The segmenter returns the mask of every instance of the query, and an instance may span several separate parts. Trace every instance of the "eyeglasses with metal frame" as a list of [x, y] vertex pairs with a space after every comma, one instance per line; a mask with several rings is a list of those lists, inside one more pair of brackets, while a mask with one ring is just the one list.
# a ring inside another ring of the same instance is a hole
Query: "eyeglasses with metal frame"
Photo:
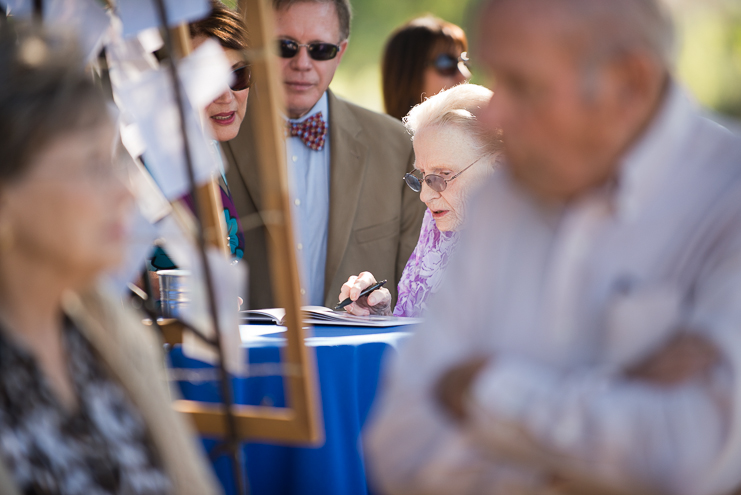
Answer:
[[447, 188], [447, 184], [455, 179], [483, 158], [484, 157], [480, 157], [448, 180], [439, 175], [435, 174], [428, 174], [421, 179], [412, 173], [408, 173], [404, 175], [403, 179], [406, 183], [413, 191], [418, 193], [421, 192], [423, 182], [434, 191], [441, 193]]
[[460, 56], [456, 57], [448, 53], [441, 53], [427, 64], [433, 66], [438, 73], [443, 76], [450, 77], [454, 76], [459, 70], [459, 64], [461, 63], [467, 67], [470, 72], [469, 63], [469, 58], [467, 52], [462, 52]]
[[301, 47], [306, 47], [309, 55], [313, 59], [319, 61], [327, 61], [335, 58], [340, 51], [340, 45], [331, 43], [321, 42], [308, 43], [304, 44], [288, 39], [278, 39], [278, 53], [281, 58], [292, 58], [297, 55]]

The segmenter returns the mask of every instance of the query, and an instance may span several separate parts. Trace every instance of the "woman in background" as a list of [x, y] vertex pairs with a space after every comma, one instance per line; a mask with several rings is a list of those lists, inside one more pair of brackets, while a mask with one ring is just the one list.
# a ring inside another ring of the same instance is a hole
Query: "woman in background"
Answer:
[[119, 265], [124, 255], [128, 216], [133, 205], [128, 191], [114, 171], [112, 156], [115, 128], [102, 93], [83, 70], [83, 59], [67, 38], [37, 31], [15, 31], [10, 23], [0, 26], [0, 494], [47, 493], [66, 495], [107, 494], [155, 495], [174, 494], [201, 495], [219, 493], [193, 433], [171, 408], [159, 347], [137, 316], [126, 311], [118, 299], [108, 294], [97, 282], [101, 274]]
[[[222, 174], [219, 183], [231, 257], [238, 259], [243, 258], [245, 242], [243, 231], [226, 180], [219, 143], [233, 139], [237, 136], [245, 115], [251, 81], [251, 70], [242, 53], [248, 46], [247, 33], [243, 22], [238, 13], [228, 8], [218, 0], [211, 0], [211, 12], [208, 17], [190, 24], [189, 29], [193, 49], [197, 48], [208, 39], [213, 39], [220, 44], [228, 61], [232, 67], [232, 80], [230, 88], [208, 105], [205, 111], [207, 130], [213, 141], [214, 156], [220, 162]], [[150, 261], [152, 271], [177, 268], [162, 248], [157, 247]], [[149, 278], [157, 295], [159, 284], [156, 275]], [[186, 201], [190, 203], [190, 198], [186, 195]]]
[[466, 65], [468, 59], [466, 53], [468, 45], [466, 35], [460, 27], [433, 16], [429, 15], [414, 19], [397, 29], [388, 40], [384, 52], [382, 67], [382, 78], [383, 94], [386, 113], [400, 120], [425, 97], [430, 97], [445, 89], [469, 80], [471, 75]]

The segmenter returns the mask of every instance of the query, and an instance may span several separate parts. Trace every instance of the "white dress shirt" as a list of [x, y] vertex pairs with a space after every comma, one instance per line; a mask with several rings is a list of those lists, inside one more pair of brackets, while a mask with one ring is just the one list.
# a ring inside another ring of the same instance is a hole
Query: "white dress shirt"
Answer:
[[327, 131], [324, 148], [318, 151], [313, 150], [304, 144], [299, 137], [287, 137], [286, 142], [286, 151], [290, 196], [296, 228], [296, 254], [299, 261], [301, 277], [301, 291], [305, 304], [322, 306], [324, 302], [325, 269], [326, 264], [329, 214], [330, 163], [329, 121], [328, 100], [326, 91], [312, 109], [302, 118], [288, 121], [292, 123], [299, 123], [320, 112], [327, 123]]
[[[722, 494], [741, 486], [741, 139], [702, 116], [683, 91], [673, 85], [653, 122], [633, 149], [622, 158], [616, 183], [561, 208], [538, 203], [504, 172], [483, 188], [469, 211], [469, 222], [426, 322], [406, 344], [389, 370], [388, 389], [378, 404], [368, 437], [369, 466], [388, 493], [495, 494], [545, 493], [554, 474], [600, 487], [595, 493], [610, 489], [626, 493]], [[680, 331], [698, 332], [718, 346], [723, 359], [711, 375], [669, 389], [626, 379], [623, 370], [650, 355]], [[473, 384], [468, 402], [470, 420], [459, 428], [442, 413], [433, 399], [433, 388], [441, 374], [455, 364], [480, 355], [493, 357]]]

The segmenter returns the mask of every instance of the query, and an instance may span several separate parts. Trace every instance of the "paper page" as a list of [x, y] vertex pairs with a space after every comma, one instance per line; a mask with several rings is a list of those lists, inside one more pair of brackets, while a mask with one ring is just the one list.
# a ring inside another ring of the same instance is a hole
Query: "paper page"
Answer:
[[[238, 294], [240, 294], [246, 279], [243, 265], [231, 263], [219, 249], [209, 248], [208, 261], [214, 286], [214, 295], [216, 300], [224, 362], [227, 371], [234, 374], [245, 374], [247, 363], [241, 343], [239, 328]], [[182, 319], [199, 330], [207, 336], [213, 338], [214, 334], [213, 320], [209, 309], [203, 267], [201, 263], [195, 263], [191, 269], [191, 279], [189, 280], [190, 302], [183, 312]], [[217, 354], [212, 347], [204, 343], [190, 332], [185, 332], [183, 336], [183, 353], [189, 357], [211, 363], [217, 363]]]
[[[102, 45], [102, 39], [110, 23], [110, 18], [101, 5], [94, 0], [44, 0], [43, 5], [43, 20], [46, 25], [63, 27], [75, 33], [78, 38], [79, 45], [88, 62], [97, 55]], [[33, 12], [33, 0], [2, 0], [0, 2], [8, 7], [11, 15], [20, 18], [29, 18]]]
[[285, 316], [285, 309], [281, 308], [268, 308], [270, 309], [256, 310], [250, 310], [240, 311], [240, 315], [243, 320], [246, 319], [250, 321], [256, 321], [260, 322], [268, 320], [275, 324], [283, 324], [283, 320]]
[[[133, 118], [146, 145], [144, 156], [145, 165], [166, 197], [171, 201], [177, 200], [190, 191], [190, 186], [187, 173], [180, 117], [170, 83], [169, 76], [164, 69], [144, 73], [139, 81], [121, 85], [116, 92], [125, 109]], [[219, 173], [218, 166], [214, 161], [209, 144], [200, 126], [200, 118], [186, 99], [184, 106], [189, 145], [197, 185], [205, 184]]]
[[[117, 12], [123, 23], [124, 28], [123, 32], [124, 36], [129, 37], [149, 28], [162, 26], [153, 0], [117, 0]], [[167, 14], [168, 25], [171, 27], [205, 18], [210, 14], [210, 6], [207, 0], [163, 0]]]
[[[304, 324], [321, 325], [329, 325], [371, 327], [385, 328], [388, 327], [408, 325], [415, 325], [421, 323], [423, 319], [392, 316], [380, 316], [376, 315], [364, 316], [358, 316], [350, 314], [344, 311], [335, 311], [329, 308], [318, 306], [302, 306], [303, 320]], [[272, 308], [268, 309], [243, 311], [239, 313], [250, 320], [250, 316], [256, 316], [255, 321], [259, 321], [261, 316], [267, 316], [282, 325], [284, 324], [285, 310], [282, 308]]]
[[111, 82], [115, 89], [116, 87], [139, 80], [142, 74], [156, 70], [160, 65], [151, 51], [161, 39], [158, 32], [149, 35], [150, 30], [142, 32], [139, 37], [123, 39], [119, 34], [120, 24], [119, 20], [114, 20], [114, 33], [106, 47], [106, 56]]
[[121, 142], [118, 143], [116, 151], [116, 158], [120, 166], [124, 169], [128, 187], [134, 196], [136, 201], [137, 206], [142, 215], [153, 225], [160, 221], [172, 211], [172, 207], [156, 185], [146, 169], [137, 161], [131, 158], [128, 149], [125, 145], [124, 132], [121, 132]]
[[215, 99], [228, 90], [232, 71], [230, 64], [220, 44], [216, 40], [208, 38], [179, 64], [179, 73], [184, 85], [188, 97], [196, 109], [204, 109]]
[[106, 275], [109, 280], [112, 287], [117, 291], [116, 293], [122, 295], [128, 292], [128, 283], [132, 283], [138, 279], [146, 265], [146, 261], [152, 251], [154, 241], [157, 236], [157, 229], [141, 214], [137, 208], [133, 208], [130, 234], [126, 240], [125, 255], [124, 259], [117, 269]]

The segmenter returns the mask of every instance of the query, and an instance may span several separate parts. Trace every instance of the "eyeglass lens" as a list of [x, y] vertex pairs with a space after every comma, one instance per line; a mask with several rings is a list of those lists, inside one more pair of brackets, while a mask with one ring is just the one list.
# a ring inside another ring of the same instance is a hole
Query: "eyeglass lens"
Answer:
[[292, 58], [297, 55], [297, 54], [301, 46], [307, 46], [308, 53], [311, 58], [318, 61], [325, 61], [335, 58], [339, 50], [339, 46], [329, 43], [318, 43], [300, 44], [292, 40], [282, 39], [278, 41], [279, 55], [283, 58]]
[[453, 55], [445, 53], [437, 56], [432, 63], [432, 64], [439, 73], [444, 76], [454, 76], [459, 69], [458, 66], [459, 62], [467, 64], [468, 60], [467, 53], [463, 52], [460, 57], [454, 57]]
[[[447, 183], [443, 178], [437, 175], [431, 174], [424, 177], [424, 182], [433, 190], [440, 193], [446, 189]], [[419, 193], [422, 187], [420, 179], [413, 174], [407, 173], [404, 177], [406, 184], [415, 192]]]
[[246, 89], [250, 87], [251, 83], [251, 70], [249, 66], [244, 66], [236, 69], [232, 70], [233, 80], [231, 84], [230, 83], [230, 88], [234, 91], [241, 91]]

